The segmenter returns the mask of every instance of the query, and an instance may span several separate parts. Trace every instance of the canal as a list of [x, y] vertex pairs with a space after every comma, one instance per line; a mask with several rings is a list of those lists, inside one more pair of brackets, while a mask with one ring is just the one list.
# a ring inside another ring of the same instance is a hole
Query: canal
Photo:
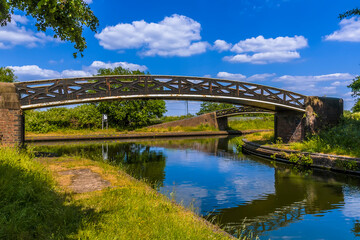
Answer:
[[98, 161], [104, 161], [110, 164], [120, 166], [135, 178], [142, 179], [160, 192], [195, 211], [211, 221], [220, 225], [230, 233], [234, 234], [244, 226], [262, 239], [355, 239], [360, 237], [360, 178], [323, 170], [310, 170], [298, 169], [293, 166], [278, 163], [248, 155], [244, 155], [236, 151], [236, 138], [211, 138], [156, 140], [139, 140], [132, 142], [105, 142], [99, 143], [89, 142], [55, 145], [35, 145], [35, 150], [45, 152], [52, 152], [58, 155], [78, 155]]

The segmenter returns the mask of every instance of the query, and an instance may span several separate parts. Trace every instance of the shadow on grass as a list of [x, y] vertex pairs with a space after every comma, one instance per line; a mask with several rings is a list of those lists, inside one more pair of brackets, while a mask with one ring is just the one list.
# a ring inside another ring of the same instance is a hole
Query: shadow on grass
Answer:
[[84, 222], [96, 221], [98, 215], [91, 209], [82, 209], [82, 207], [70, 203], [69, 199], [63, 194], [60, 194], [54, 191], [53, 183], [50, 177], [37, 166], [36, 165], [34, 170], [32, 164], [28, 162], [17, 164], [12, 161], [8, 162], [1, 158], [0, 165], [0, 239], [66, 239], [72, 234], [76, 234]]

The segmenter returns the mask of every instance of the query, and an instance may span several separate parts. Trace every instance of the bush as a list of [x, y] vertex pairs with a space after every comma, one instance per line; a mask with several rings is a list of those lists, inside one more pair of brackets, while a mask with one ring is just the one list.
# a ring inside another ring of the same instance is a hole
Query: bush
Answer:
[[25, 127], [26, 131], [46, 133], [47, 132], [54, 131], [62, 128], [66, 128], [70, 126], [70, 119], [71, 117], [69, 108], [52, 108], [45, 111], [37, 111], [31, 110], [25, 112]]
[[25, 127], [26, 131], [36, 132], [41, 133], [45, 133], [62, 129], [70, 128], [75, 129], [81, 129], [88, 128], [92, 129], [101, 127], [101, 115], [95, 104], [85, 104], [72, 108], [52, 108], [45, 111], [35, 111], [31, 110], [25, 112]]
[[84, 104], [86, 105], [81, 105], [75, 108], [70, 111], [71, 115], [70, 120], [70, 126], [73, 128], [91, 128], [89, 129], [97, 128], [101, 128], [102, 122], [102, 116], [98, 109], [96, 105], [92, 104]]

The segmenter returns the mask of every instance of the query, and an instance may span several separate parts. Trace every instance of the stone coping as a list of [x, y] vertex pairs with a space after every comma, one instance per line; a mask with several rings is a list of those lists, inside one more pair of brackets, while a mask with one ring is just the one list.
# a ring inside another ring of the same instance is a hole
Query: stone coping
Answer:
[[[242, 152], [251, 154], [265, 158], [286, 163], [297, 165], [301, 165], [301, 159], [309, 159], [308, 157], [312, 158], [312, 163], [307, 165], [308, 167], [325, 169], [340, 172], [353, 174], [360, 175], [360, 158], [357, 158], [342, 156], [328, 154], [314, 153], [304, 152], [293, 150], [281, 149], [262, 145], [243, 139], [244, 143], [242, 147]], [[298, 162], [291, 161], [290, 158], [292, 156], [299, 159]]]

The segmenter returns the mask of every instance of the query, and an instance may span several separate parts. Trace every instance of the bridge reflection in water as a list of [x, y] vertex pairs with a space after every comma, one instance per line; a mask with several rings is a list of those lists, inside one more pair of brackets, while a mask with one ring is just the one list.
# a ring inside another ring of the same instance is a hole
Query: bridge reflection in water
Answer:
[[[106, 161], [114, 165], [124, 165], [128, 172], [137, 178], [144, 178], [160, 191], [166, 194], [175, 191], [176, 201], [183, 201], [186, 206], [195, 198], [194, 206], [204, 215], [227, 227], [229, 232], [233, 234], [244, 222], [248, 229], [261, 236], [273, 238], [277, 230], [285, 232], [293, 225], [302, 223], [307, 221], [306, 229], [297, 229], [295, 235], [300, 235], [300, 239], [315, 238], [316, 233], [309, 233], [316, 228], [320, 228], [326, 239], [332, 239], [334, 232], [345, 238], [360, 236], [360, 192], [358, 188], [360, 184], [360, 178], [319, 170], [300, 171], [290, 166], [278, 163], [274, 165], [268, 160], [235, 154], [231, 138], [209, 138], [205, 139], [148, 141], [132, 143], [119, 143], [75, 145], [56, 147], [38, 147], [46, 151], [54, 151], [60, 154], [84, 154], [91, 159]], [[315, 226], [315, 219], [329, 224], [322, 226]], [[339, 219], [330, 219], [326, 216], [335, 214]], [[346, 224], [351, 225], [345, 230]]]

